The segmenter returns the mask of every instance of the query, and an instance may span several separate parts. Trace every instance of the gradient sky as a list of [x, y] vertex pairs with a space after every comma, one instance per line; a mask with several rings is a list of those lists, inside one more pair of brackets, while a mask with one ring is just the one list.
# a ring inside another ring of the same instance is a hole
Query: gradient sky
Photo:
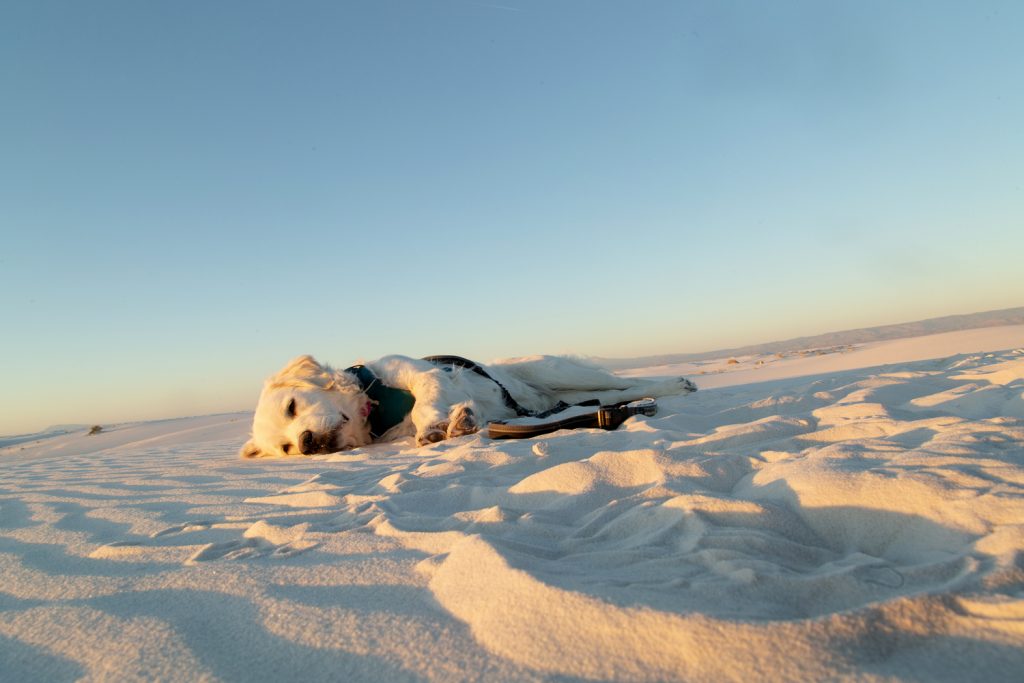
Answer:
[[326, 2], [56, 2], [35, 0], [0, 4], [0, 433], [29, 432], [54, 423], [105, 423], [251, 408], [264, 377], [301, 352], [341, 366], [386, 354], [455, 353], [482, 360], [508, 355], [567, 352], [615, 357], [706, 350], [822, 332], [1024, 305], [1024, 49], [1024, 2], [636, 2], [481, 0]]

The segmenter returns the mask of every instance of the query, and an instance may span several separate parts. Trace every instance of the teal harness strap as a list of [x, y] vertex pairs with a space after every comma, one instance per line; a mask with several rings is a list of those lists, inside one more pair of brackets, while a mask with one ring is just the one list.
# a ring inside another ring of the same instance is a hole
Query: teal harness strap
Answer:
[[374, 404], [373, 408], [368, 417], [371, 436], [375, 439], [379, 438], [390, 429], [400, 424], [411, 411], [415, 403], [415, 398], [411, 392], [391, 387], [382, 383], [370, 369], [362, 365], [358, 365], [345, 369], [356, 377], [362, 390]]

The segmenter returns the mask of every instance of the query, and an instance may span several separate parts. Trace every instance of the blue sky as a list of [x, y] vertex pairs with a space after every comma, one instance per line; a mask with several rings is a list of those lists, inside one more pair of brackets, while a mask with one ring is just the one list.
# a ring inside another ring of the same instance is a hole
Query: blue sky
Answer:
[[60, 422], [109, 422], [249, 408], [264, 377], [301, 352], [341, 365], [390, 353], [455, 353], [475, 358], [562, 352], [614, 356], [706, 350], [834, 330], [1024, 305], [1024, 89], [1023, 4], [1018, 2], [468, 2], [54, 2], [37, 0], [0, 5], [0, 375], [4, 379], [0, 433], [22, 433]]

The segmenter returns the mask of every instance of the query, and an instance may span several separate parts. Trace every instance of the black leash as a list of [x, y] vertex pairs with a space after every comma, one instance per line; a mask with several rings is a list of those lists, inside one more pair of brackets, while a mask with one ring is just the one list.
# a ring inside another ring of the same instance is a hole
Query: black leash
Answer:
[[529, 438], [563, 429], [596, 428], [614, 430], [630, 417], [641, 414], [653, 417], [657, 412], [657, 405], [654, 399], [649, 398], [631, 402], [626, 402], [600, 407], [597, 411], [544, 423], [524, 423], [516, 424], [503, 421], [490, 422], [488, 426], [488, 436], [493, 439], [512, 438]]

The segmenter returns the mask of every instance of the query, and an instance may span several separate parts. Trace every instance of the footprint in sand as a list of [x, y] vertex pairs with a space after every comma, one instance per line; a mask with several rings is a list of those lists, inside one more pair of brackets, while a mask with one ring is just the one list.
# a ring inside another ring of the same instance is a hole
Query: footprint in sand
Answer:
[[211, 521], [195, 521], [184, 524], [172, 526], [150, 534], [150, 538], [157, 538], [168, 535], [186, 532], [203, 531], [211, 528], [215, 523]]
[[241, 539], [206, 544], [194, 553], [185, 563], [190, 564], [218, 560], [229, 560], [250, 559], [260, 557], [268, 557], [279, 559], [289, 558], [304, 552], [318, 545], [316, 541], [304, 538], [309, 528], [308, 523], [285, 527], [275, 525], [260, 519], [246, 529]]
[[242, 540], [208, 544], [192, 555], [185, 563], [190, 564], [221, 560], [238, 560], [268, 557], [279, 559], [289, 558], [302, 553], [318, 544], [314, 542], [300, 540], [276, 546], [264, 540], [256, 538], [247, 538]]

